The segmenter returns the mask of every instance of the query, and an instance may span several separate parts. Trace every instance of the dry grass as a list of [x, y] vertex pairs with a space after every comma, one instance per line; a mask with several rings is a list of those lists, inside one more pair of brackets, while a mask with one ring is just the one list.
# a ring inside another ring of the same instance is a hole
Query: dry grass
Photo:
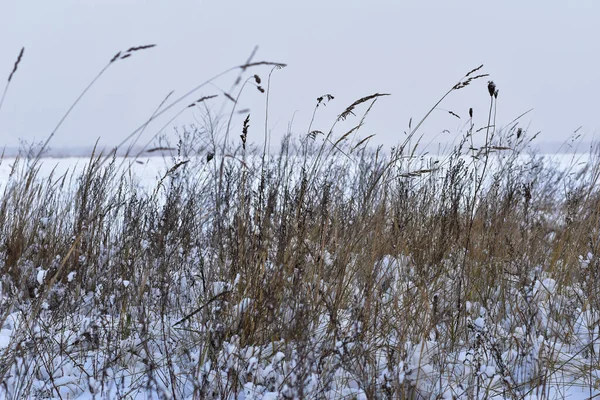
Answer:
[[[282, 398], [363, 397], [367, 398], [433, 398], [444, 395], [460, 398], [522, 398], [531, 393], [550, 398], [549, 389], [567, 385], [566, 373], [592, 389], [597, 382], [600, 308], [598, 260], [600, 208], [598, 151], [582, 171], [556, 169], [534, 155], [524, 159], [531, 137], [515, 124], [501, 131], [492, 120], [499, 94], [493, 87], [484, 147], [475, 148], [472, 140], [478, 129], [472, 118], [453, 153], [425, 164], [414, 161], [419, 148], [408, 146], [431, 111], [408, 133], [406, 141], [388, 151], [370, 149], [356, 134], [379, 94], [364, 97], [346, 107], [328, 131], [308, 128], [306, 137], [285, 136], [278, 154], [270, 156], [251, 147], [253, 131], [246, 116], [239, 144], [222, 143], [232, 125], [214, 118], [205, 102], [214, 96], [206, 96], [193, 103], [195, 110], [204, 110], [205, 125], [182, 130], [175, 145], [160, 137], [158, 149], [177, 149], [153, 191], [141, 190], [112, 155], [93, 154], [82, 173], [39, 179], [42, 159], [17, 159], [0, 200], [0, 325], [10, 333], [10, 341], [0, 349], [0, 391], [5, 398], [91, 396], [102, 398], [131, 398], [151, 393], [164, 398], [231, 398], [275, 392]], [[337, 124], [371, 102], [355, 126], [338, 135]], [[469, 72], [442, 99], [488, 75]], [[249, 61], [233, 70], [281, 64]], [[117, 54], [111, 63], [132, 53], [142, 46]], [[235, 94], [231, 117], [246, 83]], [[317, 106], [334, 97], [319, 97]], [[252, 73], [246, 81], [262, 82]]]

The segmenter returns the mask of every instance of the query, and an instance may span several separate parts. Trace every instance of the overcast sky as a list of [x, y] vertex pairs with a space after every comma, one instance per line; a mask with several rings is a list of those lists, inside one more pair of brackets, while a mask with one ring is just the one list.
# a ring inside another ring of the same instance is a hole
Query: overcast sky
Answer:
[[[600, 54], [598, 23], [600, 4], [595, 0], [565, 2], [552, 0], [483, 2], [344, 0], [266, 1], [209, 1], [58, 0], [50, 1], [3, 1], [0, 6], [0, 76], [2, 89], [21, 47], [25, 46], [25, 55], [11, 83], [0, 116], [0, 133], [3, 145], [16, 146], [19, 138], [29, 141], [45, 139], [79, 93], [119, 50], [150, 43], [158, 46], [111, 66], [76, 108], [52, 140], [51, 147], [91, 145], [97, 140], [114, 145], [145, 121], [171, 89], [179, 95], [225, 69], [245, 62], [255, 45], [260, 47], [254, 59], [288, 63], [288, 67], [273, 74], [268, 126], [274, 142], [280, 138], [293, 118], [292, 132], [306, 134], [317, 97], [328, 92], [336, 97], [316, 118], [313, 129], [327, 130], [338, 113], [358, 98], [377, 92], [393, 94], [378, 101], [358, 137], [376, 134], [372, 143], [393, 145], [402, 139], [410, 118], [419, 119], [464, 74], [481, 63], [499, 88], [497, 122], [506, 124], [531, 107], [535, 110], [521, 120], [532, 132], [541, 131], [539, 143], [564, 141], [579, 127], [590, 139], [599, 132]], [[450, 142], [467, 121], [469, 107], [474, 107], [476, 124], [485, 126], [489, 99], [486, 79], [452, 95], [439, 107], [460, 114], [461, 121], [439, 109], [421, 129], [427, 141]], [[264, 95], [252, 87], [246, 89], [238, 108], [251, 107], [250, 140], [260, 140], [264, 127]], [[231, 73], [193, 95], [189, 100], [227, 90], [236, 76]], [[189, 110], [180, 115], [171, 126], [187, 125], [200, 117], [199, 111]], [[169, 119], [169, 115], [146, 130], [149, 138]], [[270, 68], [262, 67], [251, 71], [266, 80]], [[209, 105], [216, 112], [221, 109], [222, 101], [215, 98]], [[233, 129], [238, 130], [244, 115], [235, 115]], [[172, 110], [178, 113], [189, 101]], [[452, 133], [438, 134], [445, 128]]]

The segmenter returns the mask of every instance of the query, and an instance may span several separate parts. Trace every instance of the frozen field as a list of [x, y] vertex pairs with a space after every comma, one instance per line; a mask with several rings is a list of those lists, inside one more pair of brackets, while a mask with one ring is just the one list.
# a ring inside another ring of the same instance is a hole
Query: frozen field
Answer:
[[[116, 163], [121, 169], [131, 171], [130, 175], [143, 186], [152, 189], [156, 183], [175, 162], [171, 158], [157, 156], [155, 157], [141, 157], [137, 159], [117, 157]], [[56, 178], [65, 174], [77, 176], [89, 162], [89, 158], [81, 157], [65, 158], [44, 158], [40, 169], [39, 178], [45, 178], [52, 174]], [[574, 173], [586, 166], [590, 158], [589, 152], [579, 154], [544, 154], [536, 156], [544, 160], [562, 170], [570, 170]], [[444, 162], [445, 157], [437, 156], [425, 156], [423, 157], [415, 157], [406, 168], [409, 171], [430, 167], [436, 161]], [[0, 163], [0, 184], [5, 183], [10, 175], [15, 158], [4, 158]], [[530, 157], [522, 154], [519, 158], [523, 164], [529, 161]], [[468, 163], [469, 157], [463, 157]]]
[[[167, 161], [160, 157], [152, 157], [140, 158], [136, 161], [130, 158], [121, 158], [116, 159], [116, 164], [122, 168], [130, 170], [135, 178], [139, 180], [141, 184], [150, 186], [158, 180], [160, 173], [164, 174]], [[89, 158], [77, 157], [71, 158], [42, 158], [39, 178], [46, 178], [52, 174], [55, 179], [64, 175], [77, 177], [84, 169], [90, 160]], [[15, 160], [14, 158], [4, 158], [0, 164], [0, 182], [4, 184], [8, 179], [11, 173]]]

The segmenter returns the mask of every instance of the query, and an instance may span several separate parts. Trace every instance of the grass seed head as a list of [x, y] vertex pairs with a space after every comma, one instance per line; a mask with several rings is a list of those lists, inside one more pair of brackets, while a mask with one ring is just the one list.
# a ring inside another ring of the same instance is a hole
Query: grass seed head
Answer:
[[22, 59], [22, 57], [24, 53], [24, 47], [23, 47], [20, 52], [12, 70], [8, 78], [8, 82], [10, 82], [11, 81], [13, 76], [17, 70], [20, 63]]
[[488, 81], [488, 91], [491, 97], [495, 95], [494, 94], [496, 91], [496, 86], [494, 82], [492, 81]]

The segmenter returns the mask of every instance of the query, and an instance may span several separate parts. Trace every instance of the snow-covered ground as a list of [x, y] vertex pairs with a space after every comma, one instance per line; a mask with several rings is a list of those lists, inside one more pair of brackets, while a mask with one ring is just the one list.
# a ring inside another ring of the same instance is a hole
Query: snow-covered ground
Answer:
[[[138, 159], [118, 157], [115, 164], [123, 169], [130, 169], [135, 176], [139, 179], [141, 183], [150, 187], [158, 181], [160, 172], [164, 175], [166, 162], [162, 157], [147, 157]], [[41, 161], [41, 167], [38, 176], [43, 179], [52, 175], [55, 179], [64, 175], [78, 177], [90, 162], [90, 158], [76, 157], [67, 157], [63, 158], [43, 158]], [[8, 179], [13, 169], [15, 158], [5, 158], [0, 161], [0, 185], [3, 185]], [[21, 164], [27, 165], [27, 160], [21, 159]]]
[[[140, 157], [136, 159], [132, 158], [117, 157], [115, 165], [124, 170], [128, 168], [144, 187], [153, 188], [157, 182], [174, 163], [171, 158], [155, 157]], [[39, 177], [43, 178], [52, 175], [58, 177], [65, 174], [69, 176], [74, 173], [77, 177], [84, 169], [91, 159], [83, 157], [67, 157], [63, 158], [42, 158]], [[579, 170], [587, 164], [591, 157], [589, 153], [576, 153], [574, 154], [545, 154], [537, 155], [538, 158], [542, 158], [552, 165], [563, 170], [569, 169], [575, 171]], [[442, 156], [427, 156], [415, 157], [411, 162], [406, 164], [408, 172], [432, 166], [438, 168], [434, 162], [438, 161], [442, 166], [446, 157]], [[15, 158], [8, 157], [0, 160], [0, 185], [6, 182], [14, 164]], [[531, 159], [527, 154], [518, 156], [523, 164]], [[462, 156], [466, 162], [470, 160], [468, 156]], [[493, 160], [498, 155], [494, 155], [490, 158]], [[24, 159], [20, 163], [27, 163]]]
[[[9, 315], [0, 331], [0, 354], [6, 350], [21, 351], [18, 346], [34, 345], [28, 334], [41, 340], [35, 344], [40, 359], [18, 358], [5, 377], [0, 393], [0, 398], [19, 398], [23, 392], [36, 398], [70, 399], [127, 398], [135, 399], [176, 398], [278, 399], [297, 398], [299, 385], [305, 398], [344, 399], [368, 399], [365, 377], [373, 379], [380, 394], [398, 385], [407, 385], [415, 390], [407, 393], [408, 398], [557, 399], [593, 399], [600, 396], [600, 369], [594, 368], [593, 354], [600, 354], [599, 310], [572, 309], [573, 327], [560, 327], [561, 321], [556, 319], [556, 310], [569, 307], [569, 296], [557, 293], [555, 279], [539, 277], [529, 292], [514, 292], [514, 308], [509, 310], [487, 310], [479, 304], [467, 303], [470, 337], [461, 349], [444, 348], [443, 340], [432, 336], [417, 342], [399, 343], [394, 334], [374, 339], [379, 343], [363, 343], [359, 340], [361, 327], [351, 317], [351, 309], [341, 315], [340, 334], [334, 342], [327, 328], [331, 323], [325, 314], [312, 328], [308, 349], [276, 340], [264, 346], [242, 345], [235, 335], [220, 345], [214, 366], [207, 356], [209, 344], [201, 339], [207, 332], [219, 332], [218, 318], [207, 326], [176, 325], [179, 318], [159, 319], [144, 327], [147, 337], [143, 340], [137, 333], [115, 340], [115, 331], [123, 328], [123, 321], [108, 313], [99, 318], [76, 315], [42, 332], [39, 326], [33, 327], [25, 314], [18, 311]], [[382, 273], [398, 278], [408, 266], [403, 264], [406, 260], [387, 257], [378, 266]], [[410, 282], [393, 284], [382, 293], [392, 301], [411, 295]], [[231, 307], [233, 319], [240, 319], [248, 310], [253, 300], [246, 298]], [[233, 288], [234, 282], [212, 282], [211, 295], [215, 298]], [[516, 313], [531, 313], [531, 326], [514, 326]], [[223, 389], [231, 384], [232, 375], [239, 379], [238, 390], [225, 397]], [[217, 315], [227, 306], [225, 301], [214, 301], [208, 311]], [[85, 297], [82, 309], [94, 306], [94, 296], [101, 296], [100, 290]], [[507, 315], [501, 324], [490, 323], [490, 315], [505, 311]], [[570, 329], [576, 337], [560, 337], [553, 333]], [[182, 281], [180, 289], [195, 292]], [[128, 291], [128, 282], [123, 281], [123, 290]], [[400, 348], [406, 357], [392, 351]], [[149, 380], [140, 387], [138, 381]], [[555, 364], [555, 370], [544, 369]], [[35, 332], [27, 332], [28, 325]], [[364, 347], [368, 354], [359, 351]]]

